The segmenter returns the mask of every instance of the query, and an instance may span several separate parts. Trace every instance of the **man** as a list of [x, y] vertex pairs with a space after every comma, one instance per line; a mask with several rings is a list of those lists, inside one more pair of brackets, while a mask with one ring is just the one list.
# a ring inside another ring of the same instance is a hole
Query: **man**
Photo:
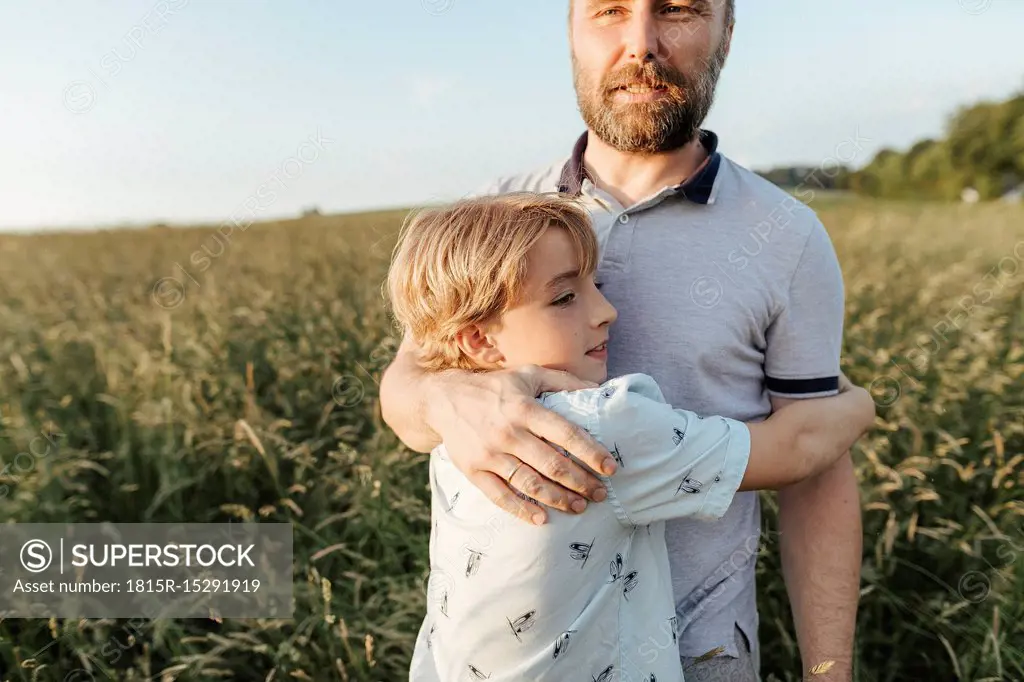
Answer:
[[[578, 103], [587, 128], [568, 157], [533, 172], [497, 181], [486, 192], [556, 191], [578, 196], [590, 212], [602, 252], [597, 279], [620, 314], [609, 340], [609, 377], [640, 371], [654, 376], [670, 403], [701, 414], [722, 414], [742, 421], [763, 418], [791, 400], [835, 394], [838, 384], [844, 297], [841, 271], [826, 231], [812, 211], [719, 152], [717, 135], [700, 127], [711, 107], [718, 76], [728, 54], [734, 27], [732, 1], [578, 0], [571, 4], [569, 33]], [[519, 498], [516, 491], [563, 513], [584, 513], [587, 502], [605, 499], [598, 480], [557, 453], [550, 443], [563, 447], [593, 469], [609, 474], [616, 467], [607, 450], [533, 400], [542, 391], [583, 388], [587, 383], [545, 368], [477, 376], [460, 370], [424, 375], [412, 363], [413, 344], [407, 338], [381, 381], [383, 418], [410, 448], [426, 453], [443, 440], [456, 465], [493, 501], [525, 522], [544, 523], [546, 511]], [[820, 665], [816, 680], [850, 680], [862, 544], [856, 480], [848, 453], [828, 472], [779, 492], [782, 564], [805, 672]], [[755, 570], [760, 524], [759, 499], [755, 493], [741, 493], [721, 521], [676, 520], [667, 525], [678, 625], [678, 651], [687, 673], [695, 679], [759, 680]], [[632, 656], [661, 655], [674, 646], [672, 637]]]

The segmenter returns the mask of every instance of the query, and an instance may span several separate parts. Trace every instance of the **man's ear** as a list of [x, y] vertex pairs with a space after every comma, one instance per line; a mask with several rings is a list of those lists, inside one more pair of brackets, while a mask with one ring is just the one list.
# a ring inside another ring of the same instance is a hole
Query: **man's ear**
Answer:
[[461, 351], [477, 365], [483, 367], [492, 367], [499, 366], [505, 359], [497, 347], [492, 336], [488, 333], [488, 329], [478, 324], [472, 324], [459, 331], [456, 335], [455, 340]]

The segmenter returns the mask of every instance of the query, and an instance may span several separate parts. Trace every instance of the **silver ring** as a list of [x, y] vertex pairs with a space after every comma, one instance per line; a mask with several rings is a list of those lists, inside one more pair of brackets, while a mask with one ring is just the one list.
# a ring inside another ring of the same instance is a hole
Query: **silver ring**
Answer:
[[509, 474], [506, 478], [506, 481], [510, 482], [511, 479], [523, 464], [522, 460], [517, 460], [517, 462]]

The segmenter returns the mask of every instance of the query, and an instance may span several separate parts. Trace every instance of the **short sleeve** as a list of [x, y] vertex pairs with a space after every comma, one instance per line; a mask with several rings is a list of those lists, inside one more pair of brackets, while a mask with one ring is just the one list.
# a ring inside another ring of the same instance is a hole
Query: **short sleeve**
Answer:
[[631, 374], [607, 383], [601, 388], [593, 419], [592, 434], [608, 448], [619, 463], [617, 471], [608, 480], [609, 501], [615, 506], [621, 521], [627, 525], [645, 525], [656, 521], [682, 517], [720, 518], [728, 509], [745, 473], [750, 453], [750, 431], [742, 422], [718, 416], [703, 418], [690, 411], [674, 408], [664, 401], [655, 381], [649, 375]]
[[843, 330], [845, 294], [841, 269], [829, 235], [817, 218], [813, 218], [815, 223], [805, 244], [778, 313], [766, 332], [765, 372], [767, 389], [771, 395], [790, 398], [809, 398], [833, 395], [838, 391]]

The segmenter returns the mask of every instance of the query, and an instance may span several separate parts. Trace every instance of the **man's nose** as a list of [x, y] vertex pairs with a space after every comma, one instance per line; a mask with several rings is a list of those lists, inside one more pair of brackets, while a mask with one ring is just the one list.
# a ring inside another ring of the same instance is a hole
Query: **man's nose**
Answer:
[[652, 12], [648, 11], [637, 11], [632, 16], [627, 33], [627, 50], [630, 58], [642, 63], [648, 61], [654, 60], [661, 49], [659, 33], [659, 29]]

